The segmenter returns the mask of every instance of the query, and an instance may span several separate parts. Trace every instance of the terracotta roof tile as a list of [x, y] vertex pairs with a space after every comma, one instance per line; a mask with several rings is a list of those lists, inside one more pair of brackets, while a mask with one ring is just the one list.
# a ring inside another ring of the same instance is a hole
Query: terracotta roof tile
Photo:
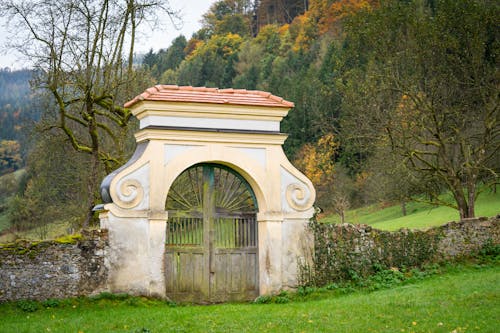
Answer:
[[225, 89], [186, 86], [168, 85], [158, 85], [147, 89], [141, 94], [123, 105], [128, 108], [143, 100], [152, 101], [181, 102], [190, 103], [200, 103], [223, 104], [276, 107], [283, 107], [290, 108], [294, 106], [294, 103], [285, 100], [268, 92], [252, 90], [238, 89], [229, 88]]

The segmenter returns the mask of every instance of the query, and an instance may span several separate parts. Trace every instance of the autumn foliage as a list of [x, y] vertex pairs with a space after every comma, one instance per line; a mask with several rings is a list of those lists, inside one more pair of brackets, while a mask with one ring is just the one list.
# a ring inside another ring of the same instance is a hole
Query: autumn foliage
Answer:
[[333, 181], [335, 168], [335, 158], [339, 144], [335, 142], [333, 133], [327, 133], [319, 139], [316, 143], [312, 144], [308, 143], [303, 146], [298, 153], [293, 163], [312, 181], [315, 186], [320, 186]]

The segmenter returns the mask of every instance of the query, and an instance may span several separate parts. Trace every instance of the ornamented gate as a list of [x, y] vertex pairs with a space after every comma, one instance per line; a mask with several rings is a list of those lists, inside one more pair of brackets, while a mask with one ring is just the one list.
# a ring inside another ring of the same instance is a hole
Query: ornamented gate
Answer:
[[176, 301], [217, 302], [254, 299], [258, 294], [258, 266], [256, 214], [257, 208], [255, 197], [248, 183], [239, 175], [230, 169], [221, 165], [209, 164], [199, 164], [183, 172], [174, 182], [169, 191], [166, 203], [168, 214], [165, 257], [166, 291], [167, 296]]
[[140, 130], [135, 134], [137, 145], [135, 153], [127, 163], [107, 176], [102, 182], [101, 189], [104, 204], [99, 207], [101, 227], [109, 230], [109, 247], [106, 257], [108, 291], [168, 298], [179, 301], [212, 302], [253, 299], [259, 295], [270, 294], [297, 287], [300, 262], [308, 261], [313, 239], [306, 227], [314, 212], [315, 191], [311, 182], [290, 163], [281, 148], [288, 135], [280, 132], [280, 123], [294, 104], [267, 92], [227, 89], [159, 85], [148, 89], [125, 104], [139, 121]]

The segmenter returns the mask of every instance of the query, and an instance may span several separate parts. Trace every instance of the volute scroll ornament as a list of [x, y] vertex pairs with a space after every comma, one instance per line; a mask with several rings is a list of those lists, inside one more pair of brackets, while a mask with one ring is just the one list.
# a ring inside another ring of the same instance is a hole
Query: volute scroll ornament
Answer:
[[303, 184], [297, 183], [292, 183], [287, 186], [286, 192], [286, 196], [287, 202], [290, 207], [298, 211], [305, 211], [311, 208], [313, 204], [314, 198], [310, 193], [309, 189]]
[[118, 199], [114, 202], [123, 208], [132, 208], [136, 207], [140, 203], [141, 203], [144, 197], [144, 189], [142, 185], [138, 180], [134, 179], [126, 179], [122, 181], [118, 187], [117, 195]]

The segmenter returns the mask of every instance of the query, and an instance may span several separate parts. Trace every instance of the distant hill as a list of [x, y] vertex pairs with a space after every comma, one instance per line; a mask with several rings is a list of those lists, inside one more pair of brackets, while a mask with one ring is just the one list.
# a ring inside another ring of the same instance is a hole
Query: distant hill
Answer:
[[33, 96], [30, 89], [30, 81], [32, 77], [32, 70], [20, 70], [12, 71], [8, 68], [0, 69], [0, 140], [9, 140], [24, 141], [25, 136], [24, 129], [29, 125], [40, 118], [41, 111], [33, 101]]

